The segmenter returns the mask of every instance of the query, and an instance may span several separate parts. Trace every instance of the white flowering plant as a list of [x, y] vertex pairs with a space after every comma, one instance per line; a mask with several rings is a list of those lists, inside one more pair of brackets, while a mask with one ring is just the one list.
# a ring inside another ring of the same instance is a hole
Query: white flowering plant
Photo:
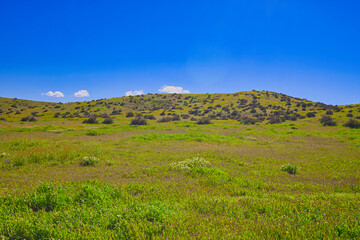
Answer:
[[199, 157], [197, 157], [190, 159], [186, 159], [186, 160], [174, 163], [171, 163], [170, 165], [173, 170], [189, 170], [193, 168], [202, 167], [206, 167], [211, 166], [211, 163], [203, 158]]

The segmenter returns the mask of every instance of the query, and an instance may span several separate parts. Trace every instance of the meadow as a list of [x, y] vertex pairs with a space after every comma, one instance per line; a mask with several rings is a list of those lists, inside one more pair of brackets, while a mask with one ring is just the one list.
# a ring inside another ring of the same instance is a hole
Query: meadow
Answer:
[[333, 106], [266, 91], [249, 91], [231, 94], [155, 94], [73, 103], [56, 103], [0, 98], [0, 239], [356, 239], [360, 238], [360, 127], [360, 104], [341, 106]]

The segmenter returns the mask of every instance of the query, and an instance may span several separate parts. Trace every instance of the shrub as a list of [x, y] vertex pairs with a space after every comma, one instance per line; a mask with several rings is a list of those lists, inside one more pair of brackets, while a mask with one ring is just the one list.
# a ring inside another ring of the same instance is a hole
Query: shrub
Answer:
[[204, 117], [202, 118], [195, 123], [200, 124], [211, 124], [212, 122], [211, 123], [210, 118]]
[[58, 112], [54, 114], [53, 118], [58, 118], [60, 115], [60, 113]]
[[117, 115], [121, 114], [122, 111], [120, 110], [116, 110], [112, 111], [113, 112], [109, 115]]
[[354, 128], [360, 128], [360, 122], [356, 120], [352, 119], [348, 120], [344, 125], [345, 127]]
[[307, 115], [305, 116], [310, 118], [311, 117], [315, 117], [316, 116], [316, 112], [309, 112], [306, 114]]
[[128, 112], [126, 115], [126, 117], [134, 117], [134, 113], [132, 112]]
[[37, 121], [37, 119], [33, 116], [26, 116], [28, 117], [24, 117], [20, 120], [24, 122], [26, 121], [33, 122]]
[[114, 122], [112, 118], [105, 118], [103, 122], [101, 123], [106, 124], [113, 124]]
[[95, 166], [98, 161], [99, 161], [98, 158], [94, 157], [83, 157], [81, 161], [80, 162], [80, 166]]
[[191, 117], [187, 114], [181, 114], [181, 116], [183, 119], [187, 119]]
[[240, 118], [238, 121], [246, 125], [253, 124], [255, 124], [257, 122], [256, 119], [248, 117], [245, 116], [245, 117]]
[[176, 114], [174, 114], [172, 118], [172, 121], [180, 121], [180, 116]]
[[196, 121], [198, 120], [194, 117], [193, 117], [189, 120], [192, 121]]
[[145, 119], [154, 120], [156, 119], [155, 116], [151, 115], [145, 115], [144, 117]]
[[158, 122], [168, 122], [172, 121], [172, 117], [163, 117], [159, 119]]
[[300, 116], [299, 114], [298, 119], [305, 119], [305, 116], [301, 115]]
[[329, 110], [327, 110], [326, 113], [326, 115], [333, 115], [333, 111]]
[[137, 115], [134, 119], [133, 118], [130, 124], [131, 125], [147, 125], [147, 122], [145, 118], [141, 115]]
[[336, 121], [334, 121], [332, 117], [328, 116], [322, 116], [321, 120], [320, 118], [320, 123], [324, 126], [335, 126], [337, 125]]
[[97, 124], [98, 122], [96, 117], [94, 116], [91, 117], [83, 121], [82, 123], [93, 124]]
[[279, 117], [271, 117], [269, 121], [270, 124], [275, 124], [282, 123], [282, 119]]
[[98, 116], [105, 119], [106, 118], [110, 118], [110, 117], [107, 113], [103, 113]]
[[349, 113], [345, 116], [349, 117], [353, 117], [353, 114]]
[[3, 117], [0, 117], [0, 121], [5, 121], [7, 120]]
[[296, 174], [298, 169], [297, 170], [297, 166], [295, 165], [288, 164], [286, 165], [281, 166], [280, 170], [281, 168], [281, 170], [286, 172], [290, 174]]

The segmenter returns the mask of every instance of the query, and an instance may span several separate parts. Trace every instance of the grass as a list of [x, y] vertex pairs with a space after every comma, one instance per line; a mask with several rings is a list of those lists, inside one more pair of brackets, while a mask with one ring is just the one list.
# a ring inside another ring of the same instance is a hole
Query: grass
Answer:
[[[332, 116], [339, 124], [335, 126], [322, 126], [319, 121], [326, 111], [317, 109], [316, 117], [274, 124], [260, 123], [244, 125], [233, 119], [225, 120], [211, 120], [212, 124], [202, 125], [186, 120], [159, 123], [155, 120], [149, 120], [148, 125], [138, 126], [129, 125], [132, 120], [124, 115], [131, 110], [135, 113], [143, 111], [159, 119], [164, 109], [153, 110], [133, 110], [149, 104], [140, 97], [133, 97], [122, 109], [122, 114], [114, 116], [114, 125], [103, 125], [100, 117], [98, 124], [82, 124], [83, 119], [52, 117], [56, 111], [75, 113], [75, 107], [86, 108], [95, 104], [100, 113], [119, 108], [120, 104], [107, 106], [125, 99], [108, 99], [105, 106], [95, 101], [65, 104], [16, 101], [17, 108], [25, 108], [20, 114], [6, 113], [15, 100], [0, 98], [5, 113], [0, 114], [6, 121], [0, 121], [0, 239], [218, 239], [360, 239], [360, 129], [344, 127], [348, 110], [352, 109], [354, 117], [358, 115], [359, 105], [343, 106], [343, 112], [334, 112]], [[179, 106], [185, 110], [167, 108], [166, 113], [184, 114], [196, 104], [203, 110], [210, 106], [236, 104], [237, 98], [252, 100], [251, 94], [260, 95], [261, 103], [285, 106], [285, 102], [272, 98], [264, 98], [266, 92], [243, 92], [237, 96], [222, 94], [210, 95], [214, 102], [196, 102], [206, 100], [208, 95], [194, 95], [194, 100], [182, 98]], [[177, 96], [150, 95], [143, 98], [154, 98], [157, 103], [164, 106], [177, 100]], [[34, 111], [39, 112], [38, 121], [21, 123], [20, 119]], [[191, 107], [182, 105], [185, 100]], [[44, 107], [50, 111], [42, 113]], [[304, 113], [315, 111], [307, 109]]]

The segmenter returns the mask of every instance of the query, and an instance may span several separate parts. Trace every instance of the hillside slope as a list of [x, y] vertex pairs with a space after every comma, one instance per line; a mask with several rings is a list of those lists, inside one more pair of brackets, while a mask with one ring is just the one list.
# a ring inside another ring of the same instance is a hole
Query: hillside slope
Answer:
[[266, 123], [275, 124], [287, 121], [296, 121], [300, 119], [319, 117], [324, 115], [328, 115], [340, 122], [343, 123], [350, 118], [360, 118], [360, 104], [339, 106], [328, 105], [303, 99], [291, 97], [284, 94], [266, 91], [254, 91], [256, 90], [227, 94], [152, 94], [96, 100], [83, 102], [61, 103], [40, 102], [25, 100], [4, 98], [0, 98], [0, 119], [12, 121], [17, 121], [27, 116], [34, 116], [37, 120], [55, 118], [66, 119], [79, 119], [93, 117], [97, 117], [119, 119], [135, 116], [139, 114], [148, 115], [153, 115], [156, 119], [160, 119], [167, 115], [169, 117], [164, 121], [175, 120], [189, 120], [196, 121], [204, 117], [214, 120], [236, 120], [244, 124]]

